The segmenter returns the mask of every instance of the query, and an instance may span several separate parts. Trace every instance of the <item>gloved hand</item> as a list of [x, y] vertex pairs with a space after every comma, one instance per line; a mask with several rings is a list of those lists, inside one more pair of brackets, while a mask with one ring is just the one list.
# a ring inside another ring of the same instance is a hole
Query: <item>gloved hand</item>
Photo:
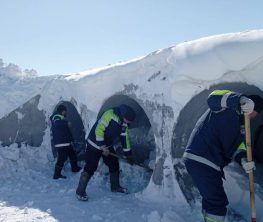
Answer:
[[105, 156], [108, 156], [110, 153], [109, 149], [107, 149], [109, 148], [105, 146], [107, 145], [104, 145], [99, 148], [102, 150], [102, 154]]
[[255, 162], [253, 161], [247, 161], [247, 158], [243, 158], [242, 157], [241, 162], [243, 169], [247, 172], [245, 173], [250, 173], [254, 170], [256, 169], [255, 164]]
[[134, 161], [132, 156], [126, 156], [126, 158], [127, 162], [131, 165], [135, 164], [135, 161]]
[[252, 100], [244, 96], [241, 96], [240, 101], [240, 103], [241, 111], [246, 114], [249, 114], [253, 112], [255, 104], [254, 103]]

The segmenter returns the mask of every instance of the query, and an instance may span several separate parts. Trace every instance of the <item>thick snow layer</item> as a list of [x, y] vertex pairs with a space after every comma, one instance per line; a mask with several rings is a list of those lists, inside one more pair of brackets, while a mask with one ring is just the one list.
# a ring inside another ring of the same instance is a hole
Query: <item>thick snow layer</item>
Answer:
[[[51, 153], [47, 153], [42, 150], [23, 146], [17, 151], [13, 151], [18, 147], [12, 146], [11, 149], [1, 149], [0, 157], [1, 169], [1, 175], [0, 179], [1, 183], [0, 194], [0, 221], [4, 222], [9, 221], [15, 222], [22, 221], [66, 221], [70, 222], [99, 221], [150, 221], [173, 221], [175, 217], [178, 222], [183, 221], [186, 216], [192, 221], [201, 216], [199, 211], [196, 215], [192, 215], [192, 211], [187, 205], [177, 205], [171, 201], [169, 203], [157, 202], [153, 202], [145, 199], [141, 192], [127, 195], [111, 193], [109, 190], [109, 180], [105, 165], [100, 165], [99, 169], [92, 179], [88, 187], [88, 192], [90, 196], [89, 202], [81, 202], [76, 200], [75, 195], [75, 189], [77, 185], [80, 173], [74, 174], [70, 171], [69, 164], [66, 164], [63, 173], [68, 176], [68, 180], [51, 180], [52, 176], [54, 163]], [[123, 170], [121, 178], [122, 184], [129, 188], [132, 193], [138, 191], [143, 184], [143, 177], [147, 176], [144, 170], [137, 168], [137, 173], [124, 163], [120, 166]]]
[[[187, 221], [191, 222], [202, 221], [199, 204], [196, 209], [190, 209], [183, 196], [175, 177], [171, 152], [172, 131], [180, 111], [192, 97], [213, 85], [224, 82], [244, 82], [255, 85], [263, 91], [263, 29], [247, 32], [218, 35], [176, 45], [172, 47], [154, 52], [144, 57], [127, 62], [78, 73], [58, 76], [38, 77], [34, 75], [22, 76], [19, 68], [9, 67], [0, 62], [0, 118], [12, 111], [39, 93], [41, 97], [38, 108], [45, 111], [47, 119], [59, 101], [73, 101], [80, 114], [86, 106], [85, 112], [82, 116], [87, 133], [90, 126], [95, 120], [97, 114], [104, 103], [108, 98], [116, 94], [128, 95], [137, 100], [145, 111], [152, 124], [156, 146], [156, 169], [148, 186], [144, 191], [129, 195], [118, 195], [110, 193], [107, 175], [101, 166], [88, 187], [91, 202], [85, 203], [76, 201], [74, 194], [79, 175], [71, 174], [66, 166], [66, 173], [69, 179], [55, 181], [51, 179], [54, 165], [54, 161], [50, 146], [49, 130], [47, 130], [41, 147], [27, 147], [23, 145], [19, 148], [15, 144], [8, 147], [0, 147], [0, 221], [132, 221], [160, 221], [164, 222], [179, 221]], [[135, 169], [122, 165], [123, 172], [122, 181], [134, 192], [139, 191], [148, 175], [139, 169]], [[229, 195], [234, 207], [242, 206], [242, 215], [249, 220], [247, 211], [249, 203], [244, 203], [240, 198], [236, 203], [237, 195], [249, 192], [242, 187]], [[156, 174], [163, 174], [160, 184], [153, 183]], [[236, 179], [229, 179], [230, 185], [226, 184], [227, 188], [236, 183]], [[23, 118], [23, 113], [17, 113], [18, 118]], [[262, 207], [258, 216], [262, 220]]]

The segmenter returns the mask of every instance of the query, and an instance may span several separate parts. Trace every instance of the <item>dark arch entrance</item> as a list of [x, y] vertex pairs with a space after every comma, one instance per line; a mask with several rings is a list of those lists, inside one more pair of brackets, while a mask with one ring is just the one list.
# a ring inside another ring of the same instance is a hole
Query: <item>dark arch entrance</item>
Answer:
[[[213, 90], [218, 89], [228, 89], [234, 91], [241, 92], [245, 94], [255, 94], [259, 95], [263, 98], [263, 92], [258, 88], [256, 86], [245, 83], [237, 82], [232, 83], [223, 83], [212, 86], [210, 89], [203, 91], [191, 99], [181, 111], [179, 115], [178, 119], [173, 131], [172, 144], [172, 154], [173, 158], [181, 158], [186, 146], [190, 135], [197, 121], [201, 116], [208, 108], [206, 101], [208, 96]], [[188, 175], [184, 170], [184, 166], [179, 162], [175, 165], [176, 177], [187, 199], [190, 203], [194, 199], [195, 193], [192, 182]], [[251, 122], [252, 145], [253, 144], [255, 133], [260, 124], [263, 124], [263, 113], [261, 113], [255, 120]], [[255, 173], [255, 181], [263, 187], [262, 172], [262, 164], [257, 164], [257, 170]]]
[[[54, 110], [54, 113], [59, 105], [63, 105], [66, 106], [67, 110], [67, 118], [70, 123], [71, 127], [70, 128], [74, 141], [73, 146], [77, 153], [79, 153], [84, 150], [85, 150], [85, 131], [83, 123], [81, 118], [77, 110], [74, 105], [70, 102], [66, 101], [61, 101], [63, 102], [58, 103]], [[51, 140], [53, 154], [55, 158], [57, 155], [57, 154], [53, 145], [52, 141]]]
[[[176, 126], [174, 127], [172, 141], [172, 156], [176, 158], [181, 157], [183, 153], [189, 137], [197, 121], [201, 116], [208, 108], [206, 101], [207, 97], [213, 90], [218, 89], [227, 89], [239, 92], [246, 94], [255, 94], [259, 95], [263, 97], [263, 93], [260, 89], [255, 86], [244, 83], [223, 83], [211, 87], [210, 89], [203, 91], [191, 99], [183, 109], [180, 113]], [[255, 131], [258, 127], [260, 123], [263, 123], [263, 114], [261, 113], [257, 120], [252, 122], [252, 135], [254, 135]]]
[[40, 147], [43, 141], [43, 138], [45, 134], [45, 130], [47, 126], [45, 119], [45, 114], [43, 110], [39, 110], [38, 107], [39, 101], [41, 97], [40, 95], [36, 95], [28, 101], [21, 106], [17, 108], [1, 119], [0, 120], [0, 143], [2, 143], [2, 146], [9, 146], [14, 143], [17, 143], [19, 147], [23, 144], [35, 147]]
[[115, 95], [107, 99], [107, 100], [103, 105], [100, 110], [98, 115], [98, 119], [102, 114], [102, 113], [109, 109], [121, 105], [119, 104], [124, 104], [128, 105], [134, 109], [136, 113], [136, 117], [135, 121], [131, 124], [130, 131], [130, 135], [133, 146], [133, 152], [134, 158], [138, 161], [136, 162], [142, 163], [145, 161], [149, 160], [150, 156], [150, 152], [155, 151], [155, 145], [153, 133], [151, 131], [151, 124], [145, 112], [142, 108], [136, 101], [129, 97], [124, 95]]
[[[130, 137], [132, 145], [133, 158], [137, 161], [136, 162], [144, 165], [149, 167], [150, 162], [153, 161], [155, 162], [156, 154], [156, 147], [153, 133], [150, 121], [142, 107], [135, 100], [128, 96], [124, 95], [114, 95], [106, 100], [100, 110], [98, 115], [98, 119], [106, 110], [118, 106], [121, 104], [125, 104], [133, 108], [136, 113], [136, 117], [135, 121], [131, 124], [129, 132]], [[151, 172], [146, 175], [141, 173], [135, 172], [136, 176], [141, 177], [146, 177], [138, 179], [143, 183], [134, 189], [130, 189], [133, 193], [141, 190], [147, 186], [151, 176]], [[128, 179], [135, 180], [131, 178], [126, 177], [128, 183], [132, 183]], [[121, 153], [118, 148], [116, 153]], [[140, 170], [145, 171], [142, 167]], [[131, 169], [137, 168], [136, 166]]]

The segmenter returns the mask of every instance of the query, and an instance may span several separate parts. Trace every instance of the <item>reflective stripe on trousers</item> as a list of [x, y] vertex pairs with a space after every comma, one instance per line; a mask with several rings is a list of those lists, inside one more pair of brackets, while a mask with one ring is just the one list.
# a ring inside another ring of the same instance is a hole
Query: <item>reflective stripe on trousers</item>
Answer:
[[206, 213], [204, 217], [205, 221], [206, 222], [224, 222], [225, 217], [223, 216], [219, 216]]
[[209, 166], [218, 171], [221, 171], [220, 167], [215, 164], [209, 160], [197, 155], [191, 153], [185, 152], [183, 155], [184, 158], [186, 158], [197, 161], [198, 162], [202, 163]]
[[55, 147], [63, 147], [70, 146], [72, 144], [70, 143], [65, 143], [63, 144], [56, 144]]

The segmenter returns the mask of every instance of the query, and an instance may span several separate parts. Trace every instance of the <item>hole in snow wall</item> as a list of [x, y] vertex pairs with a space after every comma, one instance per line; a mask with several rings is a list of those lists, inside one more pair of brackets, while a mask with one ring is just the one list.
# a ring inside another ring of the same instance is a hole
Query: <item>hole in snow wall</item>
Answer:
[[[68, 121], [70, 126], [70, 130], [74, 141], [73, 144], [74, 148], [78, 154], [79, 153], [85, 150], [85, 131], [83, 122], [76, 108], [71, 102], [65, 101], [61, 101], [60, 104], [59, 102], [54, 110], [54, 113], [59, 105], [64, 105], [67, 109], [67, 117], [66, 117]], [[56, 150], [52, 141], [52, 139], [51, 138], [52, 149], [54, 157], [58, 156], [57, 155]]]
[[42, 144], [45, 131], [47, 124], [46, 124], [44, 111], [38, 109], [39, 99], [40, 101], [40, 95], [37, 95], [24, 104], [8, 114], [0, 120], [0, 141], [2, 142], [2, 146], [8, 146], [14, 143], [17, 143], [19, 147], [23, 143], [34, 147], [38, 147]]
[[155, 159], [155, 145], [153, 133], [151, 129], [151, 125], [149, 120], [145, 112], [139, 104], [133, 99], [127, 96], [123, 95], [116, 95], [111, 97], [104, 103], [99, 112], [98, 117], [99, 119], [104, 112], [109, 109], [120, 105], [121, 104], [125, 104], [133, 108], [136, 113], [136, 118], [129, 128], [129, 134], [132, 145], [133, 155], [137, 162], [142, 163], [146, 161]]
[[[208, 95], [215, 89], [228, 89], [234, 91], [241, 92], [245, 94], [255, 94], [259, 95], [263, 98], [263, 93], [260, 89], [255, 86], [246, 84], [247, 83], [234, 82], [236, 83], [223, 83], [212, 86], [210, 89], [202, 91], [202, 92], [192, 98], [181, 111], [179, 115], [178, 119], [173, 131], [172, 142], [172, 154], [173, 158], [181, 158], [186, 146], [191, 133], [194, 128], [197, 121], [206, 110], [208, 109], [207, 100]], [[190, 203], [196, 199], [197, 195], [196, 191], [189, 176], [186, 172], [182, 163], [176, 161], [175, 167], [176, 177], [186, 198]], [[261, 113], [255, 120], [251, 122], [252, 146], [253, 148], [253, 143], [256, 131], [261, 123], [263, 125], [263, 113]], [[262, 171], [262, 164], [257, 164], [257, 169], [260, 169], [255, 172], [255, 180], [262, 188], [263, 184]]]
[[[155, 162], [156, 154], [156, 148], [153, 131], [149, 119], [146, 114], [142, 107], [132, 98], [128, 96], [124, 95], [114, 95], [106, 100], [100, 110], [98, 114], [98, 119], [106, 111], [111, 108], [116, 107], [122, 104], [126, 104], [134, 109], [136, 113], [136, 118], [129, 128], [129, 134], [132, 147], [132, 155], [136, 162], [147, 166]], [[135, 181], [137, 176], [138, 187], [136, 185], [132, 188], [128, 188], [132, 192], [136, 192], [143, 189], [147, 186], [151, 176], [151, 173], [147, 172], [143, 168], [135, 166], [134, 167], [130, 167], [125, 163], [122, 164], [122, 169], [125, 170], [125, 174], [123, 178], [124, 182], [131, 183], [131, 181]], [[119, 152], [119, 148], [117, 148], [117, 153]], [[130, 172], [130, 174], [126, 172]]]

